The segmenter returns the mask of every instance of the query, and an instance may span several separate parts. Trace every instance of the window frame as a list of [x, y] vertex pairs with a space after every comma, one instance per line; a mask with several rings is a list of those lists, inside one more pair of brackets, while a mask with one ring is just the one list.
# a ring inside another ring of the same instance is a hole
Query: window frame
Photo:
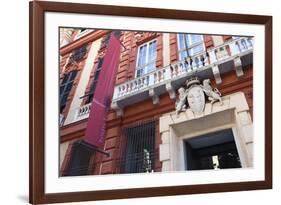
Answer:
[[[59, 101], [60, 109], [60, 113], [62, 113], [65, 108], [65, 107], [62, 110], [62, 105], [64, 106], [66, 106], [69, 95], [71, 92], [73, 88], [74, 84], [75, 81], [78, 73], [78, 70], [73, 70], [67, 73], [64, 73], [64, 75], [62, 79], [61, 80], [59, 87]], [[63, 97], [67, 92], [67, 96], [64, 104], [62, 104], [62, 101]], [[69, 91], [68, 92], [64, 91], [68, 88], [67, 87], [70, 83], [71, 85], [71, 87]], [[68, 80], [67, 78], [64, 84], [63, 82], [64, 80], [67, 75]], [[62, 86], [64, 87], [62, 92], [60, 92]], [[71, 79], [73, 75], [74, 75], [74, 77], [71, 81], [70, 79]], [[74, 72], [75, 74], [73, 74]]]
[[[120, 174], [143, 173], [152, 172], [156, 172], [157, 152], [156, 144], [157, 138], [157, 119], [151, 119], [146, 121], [138, 121], [138, 122], [122, 128], [122, 135], [123, 140], [120, 145], [120, 164], [117, 165]], [[136, 162], [136, 158], [138, 162], [142, 157], [138, 155], [146, 152], [143, 150], [147, 150], [147, 153], [149, 153], [150, 166], [147, 167], [147, 172], [145, 167], [139, 166], [145, 164], [145, 159], [135, 168]], [[143, 151], [138, 151], [140, 145]], [[131, 157], [133, 154], [134, 158]], [[133, 169], [132, 167], [133, 164]]]
[[[85, 102], [85, 104], [91, 103], [93, 99], [97, 84], [100, 76], [100, 72], [101, 72], [104, 60], [103, 56], [101, 59], [100, 57], [96, 65], [96, 70], [95, 68], [94, 74], [90, 83], [89, 92], [86, 94], [87, 98]], [[98, 71], [98, 76], [96, 79], [97, 73]], [[95, 83], [95, 86], [92, 85]]]
[[[183, 52], [189, 51], [188, 52], [189, 55], [186, 57], [191, 57], [206, 51], [206, 49], [204, 41], [204, 34], [196, 34], [182, 33], [178, 33], [177, 36], [178, 55], [178, 59], [181, 61], [185, 59], [181, 59], [181, 55], [179, 55]], [[180, 36], [181, 34], [184, 35], [185, 38], [183, 39], [186, 39], [186, 34], [188, 37], [188, 41], [190, 45], [186, 48], [184, 49], [180, 49]], [[195, 54], [191, 55], [190, 54], [190, 50], [194, 49], [197, 45], [198, 46], [201, 45], [203, 46], [203, 50]], [[191, 40], [190, 36], [193, 35], [199, 35], [201, 37], [201, 41], [196, 43], [192, 43], [191, 45]]]
[[[145, 42], [146, 43], [143, 43], [139, 45], [138, 46], [136, 62], [135, 71], [135, 78], [141, 77], [147, 74], [156, 70], [156, 66], [155, 64], [155, 68], [154, 70], [149, 72], [145, 72], [146, 67], [151, 64], [152, 60], [149, 64], [148, 61], [147, 63], [148, 59], [149, 44], [155, 41], [156, 47], [155, 52], [156, 56], [155, 61], [156, 64], [157, 58], [157, 38], [154, 38], [150, 40]], [[138, 65], [139, 61], [140, 48], [144, 46], [147, 45], [146, 52], [145, 60], [145, 64], [139, 67]], [[139, 76], [137, 76], [137, 71], [141, 69], [139, 68], [143, 68], [144, 70], [144, 74], [143, 74]]]

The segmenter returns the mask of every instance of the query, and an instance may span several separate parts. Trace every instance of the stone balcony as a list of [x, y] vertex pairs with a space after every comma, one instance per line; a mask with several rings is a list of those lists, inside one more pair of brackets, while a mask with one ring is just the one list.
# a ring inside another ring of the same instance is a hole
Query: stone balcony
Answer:
[[115, 110], [119, 116], [123, 114], [123, 108], [129, 105], [151, 98], [154, 105], [159, 102], [159, 96], [167, 92], [169, 93], [171, 99], [175, 99], [176, 95], [176, 90], [185, 83], [186, 78], [194, 75], [202, 79], [209, 78], [214, 78], [217, 84], [221, 84], [221, 74], [228, 72], [235, 69], [237, 76], [239, 77], [243, 76], [243, 67], [253, 63], [253, 39], [249, 37], [239, 37], [225, 43], [217, 47], [212, 48], [184, 60], [169, 65], [142, 76], [115, 86], [114, 91], [111, 108]]
[[73, 122], [79, 121], [85, 119], [89, 117], [89, 115], [91, 108], [91, 103], [87, 103], [89, 104], [86, 104], [77, 109], [76, 115], [75, 116]]

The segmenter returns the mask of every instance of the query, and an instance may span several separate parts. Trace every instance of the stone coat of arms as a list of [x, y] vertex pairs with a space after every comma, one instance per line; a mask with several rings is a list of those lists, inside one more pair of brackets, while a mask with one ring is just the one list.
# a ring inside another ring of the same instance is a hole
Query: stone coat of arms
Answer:
[[186, 88], [182, 87], [181, 86], [178, 90], [178, 95], [179, 93], [178, 99], [176, 103], [176, 113], [178, 114], [182, 111], [186, 110], [188, 105], [193, 112], [199, 114], [203, 112], [205, 107], [205, 96], [206, 94], [208, 100], [210, 100], [212, 104], [218, 101], [219, 101], [220, 105], [222, 105], [222, 103], [221, 94], [217, 88], [212, 88], [210, 84], [210, 80], [208, 79], [203, 80], [203, 82], [201, 85], [199, 79], [195, 77], [196, 78], [191, 78], [186, 81]]

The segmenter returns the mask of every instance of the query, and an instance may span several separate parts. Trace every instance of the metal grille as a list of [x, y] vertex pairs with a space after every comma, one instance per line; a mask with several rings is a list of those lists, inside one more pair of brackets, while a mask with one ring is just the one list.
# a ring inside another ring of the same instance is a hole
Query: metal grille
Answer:
[[71, 153], [70, 154], [70, 158], [67, 169], [63, 174], [63, 176], [77, 176], [88, 175], [91, 170], [89, 166], [90, 160], [91, 158], [94, 154], [93, 150], [92, 150], [88, 148], [79, 141], [73, 144]]
[[120, 160], [120, 173], [133, 173], [150, 172], [154, 172], [154, 167], [156, 155], [155, 150], [155, 121], [150, 121], [143, 123], [138, 123], [133, 126], [125, 128], [123, 131], [122, 141], [125, 146], [123, 146], [123, 152], [122, 156]]

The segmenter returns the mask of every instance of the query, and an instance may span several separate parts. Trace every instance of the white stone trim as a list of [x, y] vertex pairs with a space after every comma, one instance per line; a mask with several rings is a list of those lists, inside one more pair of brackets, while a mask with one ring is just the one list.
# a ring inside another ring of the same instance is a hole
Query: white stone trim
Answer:
[[168, 66], [170, 63], [170, 34], [168, 33], [163, 33], [163, 67]]
[[183, 142], [188, 138], [199, 136], [204, 134], [231, 128], [232, 129], [237, 149], [241, 162], [242, 167], [253, 167], [253, 124], [250, 116], [249, 109], [245, 96], [243, 92], [238, 92], [236, 93], [222, 97], [223, 105], [216, 103], [213, 104], [209, 103], [206, 104], [204, 112], [199, 115], [194, 114], [191, 109], [187, 109], [186, 112], [181, 112], [177, 117], [176, 112], [167, 113], [160, 117], [159, 123], [159, 127], [162, 143], [160, 145], [159, 158], [162, 163], [162, 171], [182, 171], [186, 169], [184, 149]]
[[71, 123], [75, 121], [81, 105], [83, 99], [79, 98], [84, 95], [86, 90], [89, 79], [90, 74], [93, 68], [94, 64], [95, 57], [96, 57], [101, 44], [101, 39], [98, 39], [91, 44], [90, 50], [86, 60], [85, 65], [81, 72], [81, 76], [76, 89], [73, 99], [71, 103], [70, 108], [65, 120], [64, 125], [70, 124]]

